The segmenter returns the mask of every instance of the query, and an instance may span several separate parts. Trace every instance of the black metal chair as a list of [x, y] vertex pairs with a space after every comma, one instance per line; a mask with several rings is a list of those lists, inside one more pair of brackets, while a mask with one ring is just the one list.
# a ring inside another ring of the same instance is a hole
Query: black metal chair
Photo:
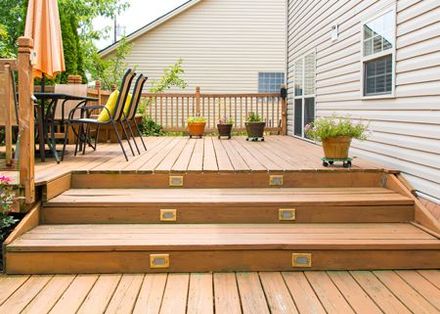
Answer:
[[[81, 104], [70, 111], [68, 121], [68, 126], [72, 127], [76, 136], [75, 155], [77, 155], [78, 147], [82, 147], [83, 153], [84, 154], [87, 145], [91, 145], [90, 132], [90, 126], [95, 126], [97, 127], [94, 144], [94, 149], [96, 149], [99, 136], [99, 131], [101, 126], [111, 124], [117, 137], [118, 142], [121, 148], [125, 158], [128, 162], [128, 158], [123, 145], [121, 136], [117, 130], [116, 123], [119, 123], [126, 138], [132, 153], [135, 157], [134, 151], [129, 140], [129, 137], [122, 121], [124, 108], [131, 84], [135, 74], [134, 70], [128, 69], [125, 73], [122, 80], [114, 112], [111, 112], [103, 105], [92, 106]], [[91, 113], [99, 109], [107, 111], [109, 118], [107, 121], [100, 121], [96, 118], [91, 118]], [[81, 118], [75, 118], [75, 114], [76, 110], [80, 110], [81, 114]], [[66, 134], [63, 149], [63, 157], [65, 151], [67, 139], [67, 131]], [[73, 125], [79, 125], [78, 131], [76, 132]]]
[[131, 136], [133, 139], [134, 144], [137, 150], [138, 154], [140, 154], [140, 151], [136, 141], [136, 136], [133, 131], [132, 124], [134, 124], [134, 127], [137, 133], [137, 136], [140, 137], [142, 143], [146, 152], [147, 149], [136, 121], [136, 113], [142, 96], [142, 92], [144, 85], [148, 78], [141, 74], [137, 78], [135, 85], [132, 98], [129, 107], [127, 115], [123, 114], [122, 121], [126, 123]]

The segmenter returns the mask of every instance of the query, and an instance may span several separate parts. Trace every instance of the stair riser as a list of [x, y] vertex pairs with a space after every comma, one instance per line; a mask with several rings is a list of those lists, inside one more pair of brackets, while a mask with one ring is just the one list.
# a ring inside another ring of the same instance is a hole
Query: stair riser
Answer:
[[380, 171], [365, 172], [332, 170], [334, 171], [319, 171], [270, 172], [208, 172], [200, 173], [196, 172], [182, 173], [85, 173], [87, 174], [76, 173], [72, 174], [71, 181], [71, 188], [111, 188], [169, 188], [170, 176], [183, 176], [183, 184], [182, 188], [265, 188], [270, 187], [269, 179], [271, 175], [283, 175], [283, 187], [299, 188], [318, 187], [379, 187], [383, 185], [386, 174]]
[[157, 252], [13, 252], [7, 252], [7, 274], [65, 274], [88, 273], [132, 273], [155, 272], [198, 272], [221, 271], [281, 271], [304, 270], [367, 270], [390, 269], [440, 269], [440, 251], [422, 250], [318, 250], [314, 251], [300, 250], [312, 254], [312, 268], [293, 268], [291, 261], [293, 251], [273, 250], [268, 251], [260, 250], [258, 251], [210, 251], [168, 252], [170, 257], [170, 267], [165, 269], [151, 269], [149, 265], [150, 254], [156, 254]]
[[[112, 223], [116, 224], [125, 223], [176, 223], [180, 224], [201, 223], [340, 223], [395, 222], [408, 222], [414, 220], [414, 209], [412, 205], [349, 206], [297, 206], [290, 204], [280, 204], [268, 206], [250, 206], [207, 205], [203, 206], [172, 204], [174, 205], [161, 207], [144, 205], [131, 207], [118, 205], [113, 206], [91, 207], [86, 206], [76, 207], [44, 207], [41, 212], [41, 221], [45, 224], [105, 224]], [[177, 210], [177, 218], [175, 222], [164, 222], [160, 220], [160, 208]], [[295, 221], [280, 221], [279, 216], [279, 209], [294, 208], [296, 217]]]

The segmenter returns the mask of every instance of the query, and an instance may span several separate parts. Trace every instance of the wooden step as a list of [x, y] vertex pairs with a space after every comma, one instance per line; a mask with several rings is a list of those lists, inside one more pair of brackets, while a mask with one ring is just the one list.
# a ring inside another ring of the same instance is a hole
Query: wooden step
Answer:
[[345, 187], [382, 187], [388, 174], [381, 169], [374, 170], [337, 168], [327, 168], [325, 169], [316, 169], [285, 171], [192, 171], [185, 172], [165, 171], [139, 171], [101, 170], [73, 171], [71, 175], [71, 188], [103, 189], [128, 188], [160, 188], [164, 189], [170, 187], [170, 177], [179, 177], [182, 181], [181, 188], [265, 188], [272, 187], [270, 182], [271, 176], [281, 177], [282, 187], [288, 188]]
[[[292, 188], [270, 189], [256, 188], [252, 189], [71, 189], [46, 203], [41, 213], [42, 222], [48, 224], [130, 223], [282, 223], [325, 222], [329, 223], [346, 222], [408, 222], [414, 220], [414, 204], [413, 200], [385, 188]], [[167, 214], [173, 219], [165, 219]], [[161, 210], [163, 214], [161, 221]]]
[[[298, 224], [292, 225], [256, 224], [136, 225], [41, 225], [22, 235], [6, 247], [7, 272], [11, 274], [84, 273], [146, 272], [263, 271], [284, 271], [298, 269], [387, 269], [440, 268], [440, 240], [412, 224], [403, 223], [362, 224]], [[169, 266], [165, 265], [168, 258]], [[293, 260], [299, 264], [294, 265]]]

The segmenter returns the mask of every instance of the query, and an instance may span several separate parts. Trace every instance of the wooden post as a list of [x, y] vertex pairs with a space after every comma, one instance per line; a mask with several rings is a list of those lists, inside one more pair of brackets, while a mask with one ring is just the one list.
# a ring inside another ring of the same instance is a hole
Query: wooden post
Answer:
[[13, 103], [13, 95], [12, 84], [15, 84], [15, 82], [12, 82], [11, 75], [11, 66], [7, 63], [4, 68], [5, 68], [5, 72], [7, 76], [6, 80], [5, 93], [5, 101], [6, 99], [5, 108], [5, 147], [6, 151], [5, 152], [5, 156], [6, 164], [8, 167], [12, 165], [12, 125]]
[[98, 101], [97, 105], [99, 105], [103, 103], [101, 99], [102, 95], [101, 90], [101, 83], [98, 79], [95, 83], [95, 88], [97, 92], [97, 96], [96, 98], [98, 99], [97, 103]]
[[281, 116], [281, 135], [287, 135], [287, 90], [286, 85], [283, 85], [281, 89]]
[[195, 97], [196, 109], [196, 116], [200, 116], [201, 115], [200, 112], [200, 100], [201, 96], [200, 91], [200, 87], [196, 87]]
[[18, 40], [18, 69], [19, 113], [19, 133], [20, 141], [19, 158], [20, 184], [25, 188], [25, 200], [28, 205], [35, 201], [34, 163], [34, 105], [32, 97], [33, 93], [33, 73], [31, 61], [31, 55], [33, 47], [33, 42], [31, 38], [21, 37]]

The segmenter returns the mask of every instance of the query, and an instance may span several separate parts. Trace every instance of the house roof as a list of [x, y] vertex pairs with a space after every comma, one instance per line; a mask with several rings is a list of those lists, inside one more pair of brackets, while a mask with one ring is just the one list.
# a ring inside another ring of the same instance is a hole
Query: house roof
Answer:
[[[190, 0], [172, 10], [153, 21], [142, 27], [138, 29], [126, 36], [127, 41], [130, 42], [164, 23], [174, 17], [190, 8], [202, 0]], [[100, 56], [105, 56], [114, 51], [118, 47], [120, 40], [99, 51]]]

